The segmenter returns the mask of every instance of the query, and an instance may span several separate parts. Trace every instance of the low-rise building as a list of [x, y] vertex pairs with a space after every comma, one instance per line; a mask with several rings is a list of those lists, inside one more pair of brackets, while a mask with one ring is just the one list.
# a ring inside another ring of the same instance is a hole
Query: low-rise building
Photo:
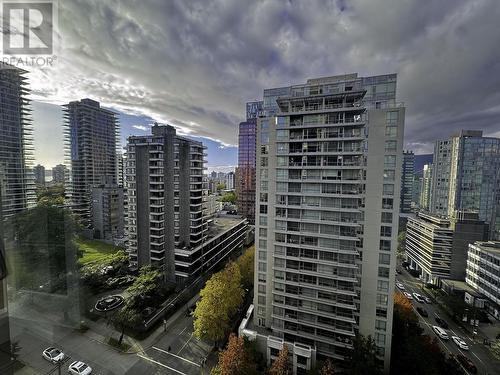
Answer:
[[417, 217], [408, 219], [405, 252], [406, 259], [410, 263], [410, 267], [421, 272], [421, 279], [425, 282], [437, 284], [443, 279], [464, 280], [468, 245], [473, 242], [487, 239], [488, 233], [488, 225], [479, 220], [477, 213], [463, 212], [456, 212], [452, 218], [443, 217], [425, 212], [420, 212]]
[[124, 235], [124, 189], [116, 185], [100, 185], [92, 188], [92, 200], [91, 213], [93, 232], [93, 238], [110, 241], [123, 239]]
[[500, 242], [487, 241], [489, 242], [477, 242], [469, 244], [466, 274], [466, 283], [483, 296], [487, 298], [486, 307], [495, 318], [500, 320]]

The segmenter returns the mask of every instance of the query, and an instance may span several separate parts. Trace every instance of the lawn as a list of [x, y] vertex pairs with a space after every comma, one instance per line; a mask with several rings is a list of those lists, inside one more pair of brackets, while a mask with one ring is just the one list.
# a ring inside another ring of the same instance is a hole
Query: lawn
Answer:
[[113, 255], [118, 251], [124, 250], [120, 248], [111, 244], [110, 244], [95, 240], [90, 240], [79, 238], [76, 241], [77, 246], [82, 250], [83, 256], [79, 260], [80, 264], [85, 265], [87, 264], [101, 261], [111, 257]]

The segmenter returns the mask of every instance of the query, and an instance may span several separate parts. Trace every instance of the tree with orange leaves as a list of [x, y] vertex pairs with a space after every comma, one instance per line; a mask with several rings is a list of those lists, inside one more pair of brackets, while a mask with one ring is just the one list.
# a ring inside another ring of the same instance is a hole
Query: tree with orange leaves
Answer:
[[218, 365], [211, 372], [212, 375], [249, 375], [256, 374], [256, 366], [243, 337], [238, 337], [234, 334], [231, 334], [225, 350], [220, 352]]
[[285, 343], [279, 353], [276, 359], [269, 370], [269, 375], [291, 375], [292, 372], [288, 356], [289, 354], [288, 347]]

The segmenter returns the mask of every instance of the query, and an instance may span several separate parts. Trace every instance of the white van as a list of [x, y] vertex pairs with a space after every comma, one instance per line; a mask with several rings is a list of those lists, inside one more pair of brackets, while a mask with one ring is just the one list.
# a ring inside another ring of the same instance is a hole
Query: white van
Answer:
[[444, 340], [448, 340], [449, 338], [449, 337], [446, 331], [440, 327], [438, 326], [432, 326], [432, 327], [434, 331], [440, 338]]

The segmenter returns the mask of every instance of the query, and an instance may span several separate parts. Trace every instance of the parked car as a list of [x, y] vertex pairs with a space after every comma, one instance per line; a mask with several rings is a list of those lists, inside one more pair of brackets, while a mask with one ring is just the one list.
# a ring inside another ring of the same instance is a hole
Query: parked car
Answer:
[[396, 287], [401, 290], [404, 291], [405, 289], [404, 285], [400, 282], [396, 282]]
[[54, 347], [50, 347], [46, 349], [45, 349], [42, 354], [43, 358], [51, 362], [56, 363], [65, 359], [65, 355], [61, 350]]
[[438, 326], [432, 326], [433, 331], [442, 339], [444, 340], [448, 340], [449, 338], [448, 334], [447, 333], [445, 330]]
[[475, 374], [477, 373], [477, 369], [473, 362], [468, 358], [465, 356], [461, 354], [457, 354], [456, 358], [465, 369]]
[[92, 373], [92, 368], [83, 362], [79, 361], [74, 361], [69, 365], [68, 369], [68, 373], [74, 375], [88, 375]]
[[436, 324], [437, 322], [439, 326], [445, 329], [448, 329], [449, 327], [448, 323], [444, 320], [438, 316], [436, 314], [435, 318]]
[[468, 345], [463, 339], [457, 336], [452, 336], [452, 339], [453, 341], [460, 349], [465, 350], [469, 350], [469, 346]]
[[407, 297], [409, 300], [413, 300], [413, 298], [411, 294], [410, 293], [405, 291], [405, 292], [402, 293], [405, 295], [406, 299]]
[[420, 307], [417, 307], [416, 309], [419, 314], [424, 317], [428, 317], [428, 314], [426, 310]]

